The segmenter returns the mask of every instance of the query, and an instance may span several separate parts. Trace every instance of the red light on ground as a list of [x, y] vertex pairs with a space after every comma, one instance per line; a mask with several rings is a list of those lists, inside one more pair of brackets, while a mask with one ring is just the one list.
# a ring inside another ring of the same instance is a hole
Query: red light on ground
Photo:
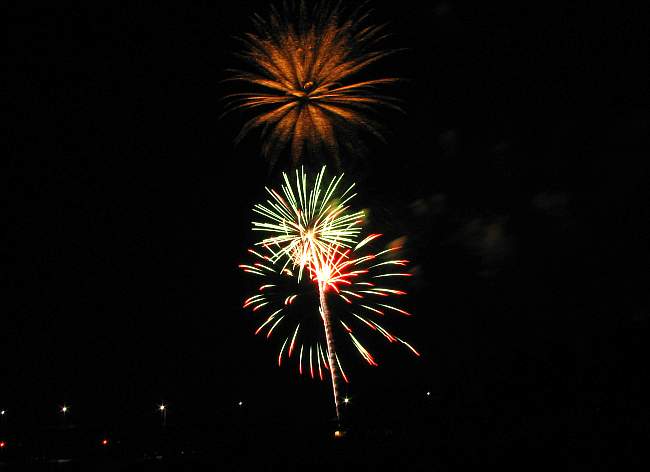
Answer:
[[7, 444], [3, 441], [0, 441], [0, 448], [4, 448], [6, 445]]
[[103, 439], [101, 442], [102, 445], [107, 446], [109, 441], [107, 440], [109, 439]]

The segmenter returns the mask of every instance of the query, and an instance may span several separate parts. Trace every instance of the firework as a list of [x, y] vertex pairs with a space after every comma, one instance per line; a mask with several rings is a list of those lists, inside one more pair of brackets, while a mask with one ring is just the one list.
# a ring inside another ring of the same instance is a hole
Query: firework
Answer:
[[[402, 269], [408, 261], [391, 257], [401, 248], [395, 245], [374, 254], [368, 249], [380, 235], [373, 234], [358, 242], [364, 213], [352, 211], [349, 206], [354, 186], [341, 187], [342, 175], [326, 182], [324, 166], [312, 181], [302, 169], [296, 170], [294, 183], [285, 173], [281, 192], [266, 188], [270, 197], [265, 204], [254, 205], [254, 212], [265, 219], [253, 222], [253, 230], [265, 232], [266, 236], [250, 252], [255, 258], [254, 262], [239, 266], [245, 271], [263, 279], [256, 293], [245, 300], [244, 307], [264, 315], [255, 334], [265, 333], [268, 338], [275, 332], [284, 338], [278, 356], [278, 363], [296, 353], [300, 374], [308, 369], [310, 376], [322, 378], [328, 370], [332, 383], [337, 417], [340, 421], [339, 383], [348, 379], [337, 353], [335, 339], [346, 338], [370, 365], [377, 365], [375, 358], [362, 342], [360, 330], [376, 331], [391, 343], [399, 342], [418, 355], [411, 345], [391, 333], [383, 324], [383, 319], [391, 315], [411, 316], [409, 312], [387, 301], [386, 297], [406, 295], [404, 291], [383, 284], [397, 278], [408, 277], [409, 273]], [[309, 276], [303, 277], [305, 270]]]
[[251, 33], [242, 38], [244, 49], [239, 55], [251, 70], [232, 70], [231, 80], [243, 82], [254, 91], [230, 95], [226, 112], [235, 109], [250, 110], [256, 115], [245, 123], [236, 139], [240, 140], [253, 129], [262, 128], [263, 154], [274, 163], [282, 151], [289, 148], [294, 165], [308, 152], [318, 156], [327, 155], [338, 165], [340, 153], [356, 154], [362, 146], [357, 134], [361, 131], [383, 139], [380, 125], [369, 116], [379, 107], [399, 108], [394, 99], [377, 93], [383, 86], [396, 82], [396, 78], [357, 79], [357, 75], [370, 65], [396, 51], [380, 49], [380, 43], [385, 37], [383, 26], [367, 25], [368, 13], [358, 10], [346, 14], [340, 3], [333, 6], [326, 2], [300, 2], [292, 3], [281, 12], [272, 6], [268, 20], [254, 15], [255, 33]]
[[346, 342], [371, 366], [378, 366], [377, 360], [364, 343], [369, 334], [381, 335], [388, 343], [403, 345], [415, 355], [420, 355], [413, 346], [390, 331], [385, 325], [385, 321], [392, 322], [394, 317], [411, 316], [409, 312], [390, 300], [407, 294], [397, 286], [400, 280], [411, 275], [405, 268], [409, 261], [396, 257], [401, 247], [394, 244], [376, 253], [368, 248], [381, 236], [373, 233], [351, 248], [344, 248], [335, 244], [306, 266], [310, 276], [299, 281], [292, 269], [280, 264], [272, 247], [266, 246], [249, 250], [254, 262], [240, 265], [241, 269], [259, 278], [260, 284], [256, 293], [245, 300], [243, 306], [262, 316], [254, 334], [280, 338], [281, 345], [277, 360], [280, 366], [283, 361], [293, 358], [297, 364], [299, 373], [323, 380], [327, 374], [331, 376], [337, 415], [340, 419], [339, 402], [339, 375], [345, 382], [349, 381], [335, 347], [334, 340], [339, 346]]
[[264, 218], [264, 221], [253, 221], [253, 230], [268, 233], [267, 237], [258, 242], [257, 246], [264, 246], [273, 250], [271, 261], [285, 260], [283, 268], [290, 264], [298, 269], [298, 279], [302, 279], [302, 272], [307, 265], [325, 259], [325, 255], [333, 247], [347, 248], [356, 243], [364, 215], [363, 211], [351, 212], [349, 206], [350, 200], [355, 196], [353, 184], [342, 190], [341, 183], [343, 176], [334, 177], [327, 183], [324, 177], [325, 166], [311, 182], [302, 168], [295, 171], [295, 179], [293, 186], [287, 174], [283, 173], [284, 182], [281, 192], [265, 188], [270, 197], [265, 204], [254, 205], [253, 211]]

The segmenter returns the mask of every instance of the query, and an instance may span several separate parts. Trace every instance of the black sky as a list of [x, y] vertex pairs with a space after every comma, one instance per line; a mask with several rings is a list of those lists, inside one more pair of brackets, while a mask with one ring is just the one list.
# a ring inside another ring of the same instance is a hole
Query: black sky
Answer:
[[[350, 390], [366, 416], [405, 414], [407, 400], [430, 390], [440, 408], [475, 408], [489, 415], [575, 417], [600, 407], [611, 413], [648, 411], [639, 392], [645, 373], [638, 371], [648, 328], [648, 295], [641, 276], [648, 271], [648, 254], [648, 42], [634, 8], [595, 11], [571, 6], [469, 6], [460, 1], [387, 3], [371, 2], [376, 22], [390, 21], [388, 45], [407, 49], [377, 65], [377, 71], [410, 79], [393, 90], [404, 100], [405, 115], [385, 115], [390, 131], [387, 144], [369, 143], [372, 152], [366, 163], [350, 171], [359, 182], [360, 204], [370, 209], [372, 221], [391, 238], [406, 235], [419, 272], [411, 298], [418, 317], [401, 328], [425, 354], [418, 360], [385, 348], [380, 369], [357, 368]], [[25, 425], [54, 424], [56, 404], [71, 403], [78, 420], [93, 423], [146, 421], [158, 401], [168, 401], [186, 422], [198, 422], [244, 399], [254, 413], [326, 419], [331, 416], [328, 385], [311, 383], [275, 366], [275, 346], [252, 336], [253, 326], [239, 308], [248, 284], [236, 267], [251, 240], [250, 207], [261, 197], [264, 185], [277, 185], [258, 153], [259, 142], [253, 137], [235, 148], [233, 140], [245, 118], [234, 113], [221, 119], [227, 67], [237, 66], [235, 35], [251, 29], [250, 15], [266, 11], [267, 1], [251, 2], [179, 2], [165, 6], [127, 4], [108, 6], [44, 7], [23, 3], [11, 9], [9, 35], [9, 196], [8, 237], [3, 245], [8, 296], [0, 323], [0, 403]]]

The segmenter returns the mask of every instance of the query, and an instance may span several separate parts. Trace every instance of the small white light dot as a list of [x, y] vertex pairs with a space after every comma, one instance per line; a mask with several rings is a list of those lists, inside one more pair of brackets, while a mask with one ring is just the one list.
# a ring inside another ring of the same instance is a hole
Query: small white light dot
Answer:
[[238, 404], [238, 406], [243, 406], [243, 401], [239, 401]]

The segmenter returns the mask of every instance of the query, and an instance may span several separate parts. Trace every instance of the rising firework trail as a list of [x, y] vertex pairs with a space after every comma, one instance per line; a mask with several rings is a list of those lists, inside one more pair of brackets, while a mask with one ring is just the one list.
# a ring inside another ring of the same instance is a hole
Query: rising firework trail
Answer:
[[235, 109], [251, 111], [255, 115], [245, 123], [236, 139], [240, 140], [255, 128], [262, 128], [263, 154], [274, 164], [282, 152], [288, 148], [294, 165], [307, 154], [330, 157], [339, 167], [341, 154], [356, 155], [363, 147], [358, 135], [362, 132], [383, 139], [381, 127], [371, 116], [379, 108], [387, 107], [400, 110], [395, 99], [378, 93], [383, 87], [399, 80], [392, 77], [359, 79], [358, 75], [371, 65], [396, 51], [381, 48], [382, 41], [386, 36], [383, 25], [368, 25], [368, 13], [359, 9], [348, 12], [339, 3], [295, 1], [285, 5], [281, 11], [272, 6], [267, 19], [255, 14], [253, 21], [257, 32], [246, 34], [242, 39], [243, 49], [238, 55], [249, 68], [231, 71], [230, 80], [244, 83], [251, 91], [229, 95], [225, 113]]
[[[403, 296], [407, 293], [394, 285], [411, 274], [403, 268], [409, 261], [395, 257], [402, 247], [393, 244], [375, 253], [370, 248], [381, 235], [373, 234], [356, 243], [352, 241], [358, 237], [357, 225], [350, 226], [356, 230], [338, 242], [333, 234], [326, 242], [324, 234], [313, 230], [315, 225], [323, 219], [319, 212], [306, 211], [309, 199], [297, 199], [300, 204], [289, 215], [293, 215], [294, 221], [272, 220], [268, 228], [293, 228], [292, 238], [271, 235], [249, 251], [254, 261], [240, 265], [241, 269], [261, 279], [256, 293], [246, 299], [243, 306], [263, 316], [255, 334], [265, 334], [268, 339], [275, 333], [282, 341], [277, 364], [295, 356], [298, 362], [298, 371], [321, 379], [330, 372], [337, 415], [340, 421], [340, 382], [349, 382], [337, 352], [335, 340], [347, 340], [369, 365], [376, 366], [378, 362], [362, 340], [370, 332], [377, 332], [390, 343], [402, 344], [413, 353], [419, 355], [415, 348], [389, 330], [383, 320], [398, 316], [411, 316], [409, 312], [389, 301], [393, 297]], [[311, 188], [296, 174], [298, 182], [304, 182], [309, 195], [313, 195], [319, 185]], [[322, 182], [322, 170], [314, 182]], [[310, 277], [300, 277], [301, 271], [307, 271]], [[283, 193], [288, 194], [290, 186], [288, 182]], [[312, 214], [310, 218], [302, 219], [307, 214]], [[307, 233], [311, 234], [310, 239], [303, 236]], [[253, 226], [259, 228], [260, 222]]]

